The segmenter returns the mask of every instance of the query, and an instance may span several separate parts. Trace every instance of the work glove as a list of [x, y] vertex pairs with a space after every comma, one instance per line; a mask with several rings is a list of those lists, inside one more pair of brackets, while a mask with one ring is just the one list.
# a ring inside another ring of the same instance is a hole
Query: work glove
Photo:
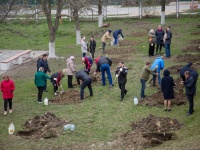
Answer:
[[156, 65], [156, 68], [158, 68], [158, 65]]
[[96, 75], [96, 73], [95, 71], [93, 75]]
[[120, 68], [120, 72], [124, 71], [123, 70], [123, 68]]
[[153, 43], [150, 45], [153, 46]]
[[117, 73], [116, 77], [117, 79], [119, 75]]
[[57, 81], [57, 78], [53, 78], [53, 80]]

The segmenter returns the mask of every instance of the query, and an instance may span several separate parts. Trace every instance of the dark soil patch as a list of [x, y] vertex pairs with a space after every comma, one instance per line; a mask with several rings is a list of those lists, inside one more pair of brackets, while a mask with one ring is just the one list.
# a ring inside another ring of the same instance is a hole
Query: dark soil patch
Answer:
[[194, 39], [196, 40], [191, 40], [191, 42], [189, 43], [194, 44], [200, 44], [200, 39]]
[[196, 32], [190, 33], [193, 35], [200, 35], [200, 31]]
[[134, 149], [140, 149], [144, 148], [153, 147], [161, 144], [165, 141], [172, 140], [176, 139], [176, 134], [174, 133], [173, 132], [179, 129], [183, 126], [183, 123], [182, 123], [175, 119], [171, 119], [167, 117], [157, 117], [153, 115], [150, 114], [147, 118], [144, 118], [140, 121], [132, 123], [131, 126], [133, 131], [128, 132], [121, 136], [115, 141], [111, 143], [111, 147], [113, 148], [118, 147], [122, 147], [126, 149], [132, 149], [134, 146]]
[[53, 138], [58, 137], [61, 132], [60, 126], [61, 127], [66, 124], [67, 124], [67, 122], [60, 119], [56, 117], [53, 113], [48, 112], [40, 116], [36, 116], [32, 119], [27, 120], [24, 125], [24, 129], [26, 129], [22, 131], [18, 131], [17, 134], [19, 136], [21, 136], [28, 139], [33, 139], [35, 140], [40, 139]]
[[[142, 37], [147, 36], [147, 33], [145, 32], [134, 32], [136, 33], [133, 32], [128, 35], [131, 37]], [[150, 31], [147, 29], [146, 29], [146, 30]]]
[[166, 68], [169, 70], [171, 75], [174, 74], [179, 74], [179, 70], [184, 66], [182, 65], [176, 65]]
[[[160, 91], [156, 92], [155, 94], [148, 96], [143, 100], [139, 102], [141, 105], [145, 105], [150, 107], [153, 106], [162, 107], [163, 105], [164, 100], [163, 93]], [[186, 97], [182, 89], [183, 88], [179, 89], [177, 90], [179, 91], [175, 91], [174, 94], [175, 98], [172, 100], [171, 101], [171, 105], [178, 105], [176, 106], [184, 105], [186, 102]]]
[[180, 62], [194, 62], [192, 63], [196, 62], [200, 62], [200, 54], [193, 55], [191, 54], [187, 54], [183, 55], [180, 55], [174, 58], [175, 61]]
[[121, 55], [119, 56], [124, 55], [130, 56], [130, 53], [135, 52], [135, 53], [139, 51], [137, 50], [136, 49], [132, 47], [133, 48], [124, 48], [118, 47], [120, 48], [113, 48], [108, 50], [107, 53], [107, 54], [114, 55]]
[[119, 45], [122, 46], [136, 46], [140, 44], [141, 42], [141, 41], [127, 40], [121, 40], [120, 42], [119, 40]]
[[200, 52], [200, 46], [196, 45], [192, 46], [190, 46], [185, 48], [180, 51], [184, 52]]
[[101, 82], [101, 73], [98, 73], [94, 75], [94, 72], [96, 71], [92, 71], [90, 72], [90, 76], [92, 80], [92, 82], [93, 84], [99, 82]]
[[[80, 93], [77, 88], [73, 89], [72, 89], [68, 91], [67, 91], [63, 94], [62, 95], [60, 94], [52, 100], [49, 100], [49, 103], [64, 104], [74, 104], [81, 103], [80, 97]], [[88, 97], [85, 93], [84, 96], [84, 98], [87, 98]]]

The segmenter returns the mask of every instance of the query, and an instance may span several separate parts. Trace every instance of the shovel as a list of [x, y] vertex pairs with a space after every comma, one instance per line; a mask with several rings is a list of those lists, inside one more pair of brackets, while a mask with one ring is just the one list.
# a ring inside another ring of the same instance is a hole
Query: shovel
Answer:
[[63, 95], [65, 91], [63, 90], [62, 85], [61, 83], [60, 88], [61, 88], [60, 95]]

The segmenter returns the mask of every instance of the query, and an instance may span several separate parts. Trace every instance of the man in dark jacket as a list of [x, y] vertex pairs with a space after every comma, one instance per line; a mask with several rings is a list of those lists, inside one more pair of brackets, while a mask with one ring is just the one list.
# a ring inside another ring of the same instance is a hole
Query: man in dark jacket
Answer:
[[124, 95], [126, 95], [127, 91], [125, 87], [127, 80], [126, 75], [127, 77], [128, 69], [124, 66], [124, 62], [120, 62], [119, 65], [119, 66], [116, 71], [115, 74], [116, 74], [116, 78], [118, 78], [118, 83], [119, 87], [121, 90], [121, 102], [124, 98]]
[[193, 76], [193, 77], [195, 81], [195, 86], [198, 78], [198, 73], [190, 68], [192, 64], [192, 62], [189, 63], [181, 68], [180, 71], [180, 76], [184, 82], [186, 80], [185, 77], [184, 73], [187, 71], [189, 71], [191, 76]]
[[169, 26], [168, 25], [166, 32], [167, 35], [165, 41], [165, 49], [166, 57], [169, 58], [171, 56], [170, 49], [172, 34], [172, 33]]
[[[41, 67], [45, 70], [43, 71], [46, 75], [47, 71], [50, 73], [51, 73], [51, 71], [48, 65], [48, 60], [47, 62], [48, 55], [47, 54], [43, 54], [42, 58], [38, 59], [37, 64], [37, 70], [38, 72], [40, 67]], [[49, 92], [46, 90], [47, 84], [47, 80], [45, 80], [45, 84], [44, 91], [47, 92]]]
[[76, 73], [76, 77], [78, 85], [80, 85], [80, 82], [82, 82], [81, 87], [80, 95], [80, 99], [83, 100], [84, 98], [84, 90], [86, 86], [87, 86], [90, 92], [90, 96], [93, 96], [93, 92], [91, 84], [92, 82], [91, 77], [87, 74], [89, 74], [88, 70], [80, 70]]
[[184, 73], [185, 77], [185, 81], [182, 81], [182, 84], [184, 84], [186, 91], [186, 95], [189, 102], [189, 110], [187, 114], [185, 115], [190, 116], [192, 113], [193, 115], [194, 110], [194, 108], [193, 110], [194, 104], [193, 99], [196, 92], [195, 80], [194, 80], [193, 76], [191, 76], [189, 71], [187, 71]]
[[117, 36], [121, 35], [123, 39], [124, 37], [122, 31], [122, 29], [119, 29], [113, 32], [114, 41], [114, 45], [117, 45], [118, 43], [118, 39], [119, 37]]
[[94, 59], [94, 55], [96, 46], [96, 41], [95, 41], [93, 36], [91, 36], [90, 39], [90, 47], [89, 45], [91, 56], [92, 54], [92, 59]]
[[108, 57], [100, 57], [100, 58], [97, 62], [96, 60], [96, 64], [97, 66], [95, 74], [96, 74], [96, 72], [100, 72], [101, 70], [102, 78], [102, 85], [104, 86], [106, 85], [105, 78], [105, 71], [107, 74], [110, 86], [110, 90], [111, 89], [113, 85], [112, 78], [110, 70], [110, 67], [112, 64], [111, 58], [110, 60]]

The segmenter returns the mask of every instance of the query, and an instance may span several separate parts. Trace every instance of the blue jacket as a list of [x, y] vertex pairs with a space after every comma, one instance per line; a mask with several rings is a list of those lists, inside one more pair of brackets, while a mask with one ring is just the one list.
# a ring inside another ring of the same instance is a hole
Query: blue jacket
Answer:
[[154, 61], [151, 67], [150, 68], [152, 71], [158, 64], [157, 72], [160, 73], [160, 69], [161, 71], [164, 67], [164, 59], [163, 61], [162, 57], [157, 57]]
[[198, 78], [198, 73], [190, 68], [190, 66], [193, 64], [191, 62], [181, 68], [180, 72], [180, 76], [184, 82], [185, 80], [184, 72], [185, 73], [187, 71], [189, 71], [191, 76], [193, 76], [194, 80], [196, 81]]
[[122, 37], [123, 39], [124, 37], [122, 33], [122, 30], [117, 30], [113, 32], [113, 37], [116, 37], [120, 34]]

